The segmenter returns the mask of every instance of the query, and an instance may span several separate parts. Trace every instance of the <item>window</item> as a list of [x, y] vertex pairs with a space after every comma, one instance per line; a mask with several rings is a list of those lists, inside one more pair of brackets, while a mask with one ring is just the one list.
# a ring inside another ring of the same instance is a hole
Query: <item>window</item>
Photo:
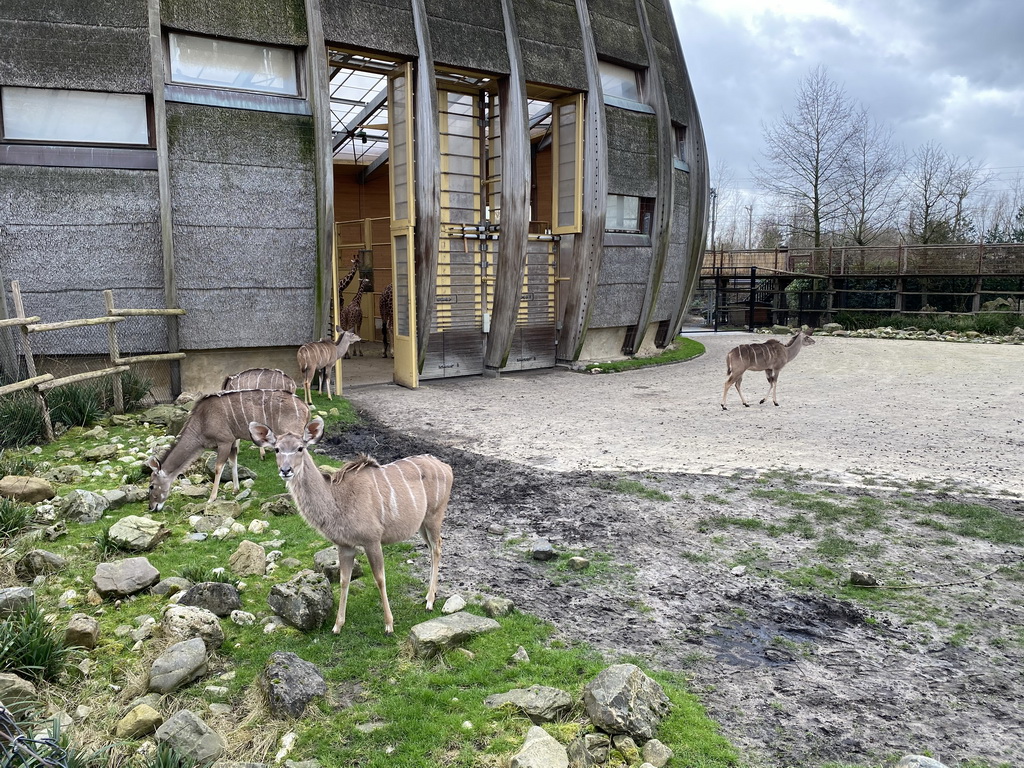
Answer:
[[286, 48], [203, 37], [177, 33], [168, 33], [169, 58], [169, 79], [170, 83], [264, 93], [282, 96], [299, 96], [298, 68], [295, 50]]
[[3, 87], [0, 91], [3, 139], [30, 142], [64, 144], [90, 144], [150, 146], [147, 99], [144, 95], [20, 87]]
[[686, 127], [679, 125], [673, 125], [674, 139], [674, 152], [673, 156], [675, 160], [686, 162], [686, 157], [685, 145], [686, 141]]
[[606, 222], [605, 231], [638, 234], [650, 234], [653, 209], [653, 199], [609, 194], [607, 200]]
[[604, 61], [600, 61], [599, 66], [603, 93], [606, 99], [611, 98], [642, 103], [641, 80], [639, 71]]

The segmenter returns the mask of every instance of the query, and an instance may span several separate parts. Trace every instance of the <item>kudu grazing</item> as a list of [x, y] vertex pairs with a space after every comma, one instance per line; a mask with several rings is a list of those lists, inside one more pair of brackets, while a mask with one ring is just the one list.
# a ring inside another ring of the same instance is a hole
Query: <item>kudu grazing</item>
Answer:
[[334, 341], [322, 340], [305, 344], [300, 347], [297, 353], [297, 360], [304, 387], [304, 398], [307, 404], [312, 405], [311, 389], [312, 379], [317, 371], [322, 371], [319, 389], [320, 394], [323, 395], [324, 380], [326, 379], [328, 399], [332, 400], [330, 385], [330, 375], [327, 367], [344, 357], [351, 345], [362, 340], [355, 332], [343, 330], [340, 326], [335, 326], [338, 335]]
[[759, 401], [762, 405], [770, 395], [775, 406], [780, 405], [777, 401], [777, 384], [780, 371], [789, 362], [793, 360], [805, 345], [809, 346], [815, 343], [810, 332], [800, 331], [783, 344], [775, 339], [770, 339], [763, 343], [739, 345], [728, 352], [726, 360], [728, 374], [724, 386], [721, 407], [726, 410], [726, 398], [730, 388], [734, 385], [744, 407], [750, 407], [742, 394], [740, 387], [743, 375], [748, 370], [765, 371], [769, 386], [768, 394]]
[[249, 426], [253, 443], [275, 449], [280, 474], [303, 519], [337, 547], [340, 573], [340, 599], [333, 633], [338, 633], [345, 622], [348, 591], [357, 546], [364, 549], [380, 594], [387, 634], [394, 632], [394, 621], [387, 596], [382, 545], [406, 540], [418, 530], [431, 552], [431, 575], [426, 600], [427, 611], [432, 610], [437, 591], [441, 550], [441, 527], [451, 494], [453, 474], [449, 465], [430, 455], [408, 457], [383, 465], [364, 455], [331, 474], [317, 467], [308, 449], [322, 437], [325, 422], [318, 417], [296, 432], [275, 430], [265, 424], [254, 422]]
[[[250, 368], [235, 374], [227, 376], [220, 389], [226, 391], [258, 389], [278, 390], [294, 394], [297, 388], [295, 380], [279, 369], [257, 368]], [[260, 460], [265, 459], [265, 449], [260, 448]]]
[[269, 424], [282, 431], [302, 430], [309, 418], [309, 408], [301, 399], [290, 393], [276, 390], [242, 390], [219, 392], [205, 396], [196, 402], [190, 415], [179, 433], [175, 442], [162, 458], [150, 457], [146, 464], [152, 471], [149, 490], [149, 510], [160, 512], [169, 495], [171, 485], [205, 449], [217, 449], [213, 486], [209, 501], [217, 499], [222, 469], [229, 460], [232, 464], [232, 479], [235, 492], [239, 488], [237, 464], [238, 440], [250, 438], [249, 424], [254, 420]]

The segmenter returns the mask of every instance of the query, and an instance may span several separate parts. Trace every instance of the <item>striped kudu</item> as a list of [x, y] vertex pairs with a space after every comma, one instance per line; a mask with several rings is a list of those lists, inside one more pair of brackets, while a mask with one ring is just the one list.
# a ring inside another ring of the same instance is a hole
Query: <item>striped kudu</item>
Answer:
[[815, 344], [811, 335], [812, 331], [798, 331], [785, 345], [775, 339], [770, 339], [763, 343], [740, 345], [730, 350], [726, 357], [727, 371], [728, 375], [724, 385], [721, 406], [726, 411], [726, 398], [730, 387], [734, 385], [744, 406], [749, 407], [742, 394], [740, 386], [744, 372], [748, 370], [765, 371], [769, 386], [768, 394], [760, 401], [761, 405], [771, 396], [775, 406], [779, 406], [776, 394], [778, 377], [781, 369], [799, 353], [803, 346]]
[[[308, 343], [300, 347], [297, 353], [297, 361], [304, 388], [304, 400], [312, 406], [311, 389], [312, 379], [317, 371], [326, 368], [345, 355], [352, 344], [361, 341], [360, 337], [353, 332], [344, 330], [339, 325], [335, 328], [339, 334], [335, 341], [323, 340]], [[331, 395], [329, 371], [323, 370], [320, 381], [319, 392], [323, 394], [324, 381], [326, 380], [328, 399], [333, 399]]]
[[309, 417], [309, 410], [305, 403], [293, 394], [276, 390], [242, 390], [219, 392], [205, 396], [196, 402], [189, 417], [179, 433], [175, 442], [162, 458], [150, 457], [146, 465], [152, 470], [149, 492], [149, 511], [160, 511], [168, 497], [171, 485], [205, 449], [216, 449], [217, 453], [210, 502], [217, 498], [221, 473], [225, 464], [231, 460], [234, 491], [238, 491], [237, 451], [239, 439], [250, 439], [249, 423], [255, 420], [271, 424], [282, 430], [301, 430]]
[[[221, 387], [221, 391], [230, 391], [256, 389], [278, 390], [294, 394], [297, 388], [295, 380], [279, 369], [257, 368], [251, 368], [226, 377]], [[265, 449], [260, 448], [260, 460], [265, 459]]]
[[318, 417], [297, 432], [276, 432], [266, 425], [254, 422], [250, 427], [252, 439], [258, 445], [275, 449], [280, 474], [303, 519], [337, 547], [340, 573], [340, 594], [338, 612], [333, 632], [338, 633], [345, 622], [347, 597], [356, 548], [363, 546], [379, 591], [385, 620], [385, 633], [393, 633], [394, 622], [387, 596], [382, 545], [405, 540], [418, 530], [431, 551], [431, 575], [426, 601], [426, 610], [432, 610], [437, 591], [441, 550], [441, 527], [451, 494], [453, 474], [449, 465], [430, 455], [413, 456], [383, 465], [364, 455], [327, 477], [314, 463], [308, 448], [323, 435], [324, 421]]

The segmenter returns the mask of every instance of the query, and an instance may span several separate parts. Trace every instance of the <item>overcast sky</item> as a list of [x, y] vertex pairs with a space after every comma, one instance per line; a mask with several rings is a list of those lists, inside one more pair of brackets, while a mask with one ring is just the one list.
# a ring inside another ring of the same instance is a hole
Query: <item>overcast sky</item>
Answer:
[[896, 137], [910, 152], [930, 141], [938, 142], [947, 152], [986, 165], [993, 173], [990, 191], [1010, 188], [1024, 168], [1024, 0], [670, 0], [707, 141], [712, 172], [724, 161], [737, 189], [752, 189], [751, 170], [763, 150], [762, 124], [773, 122], [783, 111], [792, 112], [798, 83], [815, 67], [823, 64], [831, 80], [844, 87], [849, 97], [867, 107], [872, 119], [892, 127]]

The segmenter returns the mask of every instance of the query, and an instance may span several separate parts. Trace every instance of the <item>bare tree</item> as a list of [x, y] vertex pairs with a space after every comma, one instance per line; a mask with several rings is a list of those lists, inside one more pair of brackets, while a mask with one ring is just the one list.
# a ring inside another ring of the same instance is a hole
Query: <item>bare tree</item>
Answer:
[[858, 130], [850, 141], [849, 150], [844, 237], [858, 245], [870, 245], [896, 226], [901, 212], [901, 198], [899, 184], [906, 162], [904, 149], [894, 141], [891, 128], [880, 124], [871, 119], [863, 108], [857, 115]]
[[845, 90], [830, 79], [825, 68], [820, 66], [810, 72], [801, 82], [797, 90], [795, 112], [784, 114], [772, 124], [761, 126], [766, 147], [764, 166], [759, 164], [754, 175], [759, 186], [794, 203], [803, 215], [794, 216], [794, 221], [809, 220], [810, 231], [793, 233], [809, 235], [814, 247], [821, 247], [826, 230], [841, 219], [848, 199], [849, 155], [859, 127], [854, 106], [846, 95]]
[[973, 224], [967, 205], [968, 198], [988, 181], [980, 166], [969, 159], [962, 159], [945, 151], [937, 142], [931, 141], [916, 150], [910, 159], [905, 173], [906, 185], [905, 192], [909, 207], [906, 226], [909, 241], [927, 244], [962, 242], [973, 237]]

